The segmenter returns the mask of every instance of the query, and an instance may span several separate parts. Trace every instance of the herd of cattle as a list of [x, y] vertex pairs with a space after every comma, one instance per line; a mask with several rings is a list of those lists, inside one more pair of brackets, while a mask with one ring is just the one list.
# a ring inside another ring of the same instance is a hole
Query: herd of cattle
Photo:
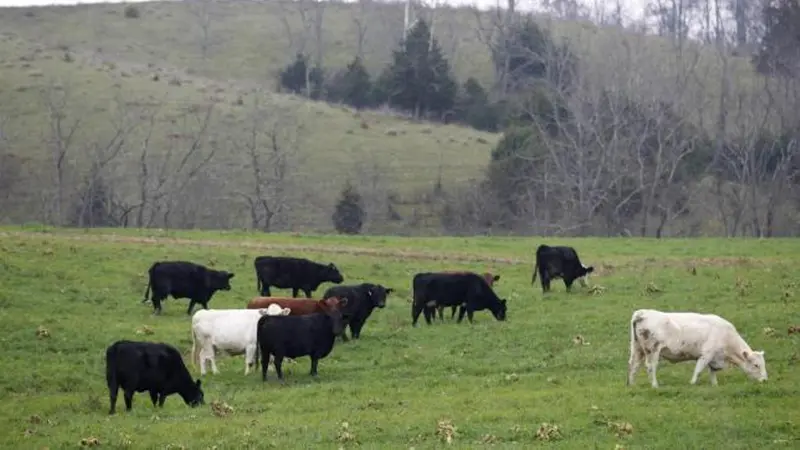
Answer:
[[[393, 288], [371, 283], [343, 286], [344, 277], [333, 263], [327, 265], [296, 257], [259, 256], [254, 260], [259, 296], [252, 298], [245, 309], [208, 310], [208, 304], [216, 291], [229, 291], [234, 274], [185, 261], [155, 262], [148, 271], [149, 279], [143, 302], [152, 301], [155, 314], [161, 314], [163, 301], [168, 297], [189, 299], [188, 316], [196, 304], [204, 307], [191, 315], [192, 363], [200, 365], [201, 376], [205, 375], [208, 362], [213, 373], [218, 373], [215, 358], [216, 351], [224, 351], [231, 355], [245, 355], [245, 376], [260, 359], [262, 380], [266, 382], [268, 365], [272, 359], [279, 380], [283, 380], [282, 364], [286, 358], [311, 357], [311, 376], [316, 376], [319, 360], [329, 356], [337, 336], [347, 341], [347, 326], [353, 339], [358, 339], [365, 323], [374, 310], [384, 308]], [[645, 363], [652, 387], [657, 387], [656, 370], [660, 358], [672, 362], [697, 361], [690, 384], [695, 384], [700, 373], [707, 368], [711, 384], [717, 385], [716, 373], [729, 362], [738, 366], [748, 375], [761, 382], [767, 380], [764, 352], [752, 350], [730, 322], [716, 315], [687, 312], [665, 312], [649, 309], [633, 311], [630, 323], [630, 352], [627, 383], [632, 384], [641, 363]], [[200, 379], [193, 380], [178, 350], [170, 344], [121, 340], [108, 347], [106, 353], [106, 376], [110, 399], [110, 414], [114, 414], [119, 389], [123, 390], [126, 409], [131, 410], [134, 392], [149, 392], [153, 405], [163, 406], [166, 396], [178, 393], [190, 407], [205, 404]], [[437, 314], [443, 322], [443, 308], [451, 307], [451, 320], [459, 310], [458, 323], [466, 316], [471, 323], [475, 311], [487, 310], [500, 322], [507, 318], [507, 302], [496, 295], [492, 287], [501, 277], [491, 273], [478, 274], [468, 271], [419, 272], [412, 279], [412, 325], [416, 326], [421, 313], [429, 325]], [[593, 267], [583, 265], [573, 247], [540, 245], [536, 251], [532, 282], [539, 276], [543, 292], [549, 292], [551, 280], [562, 279], [568, 292], [576, 280], [584, 286]], [[292, 290], [292, 297], [272, 297], [270, 286]], [[311, 299], [313, 292], [325, 282], [335, 284], [324, 292], [320, 300]], [[307, 299], [296, 298], [301, 290]]]

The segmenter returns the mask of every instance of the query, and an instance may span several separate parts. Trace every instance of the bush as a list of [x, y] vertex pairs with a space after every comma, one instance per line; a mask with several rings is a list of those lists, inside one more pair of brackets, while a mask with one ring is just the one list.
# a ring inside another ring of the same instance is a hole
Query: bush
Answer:
[[140, 17], [140, 12], [138, 8], [134, 5], [129, 5], [124, 8], [124, 17], [127, 18], [131, 19], [135, 19]]
[[332, 217], [332, 221], [335, 228], [339, 233], [346, 234], [357, 234], [361, 231], [365, 217], [365, 213], [362, 202], [362, 198], [349, 181], [343, 189], [343, 190]]

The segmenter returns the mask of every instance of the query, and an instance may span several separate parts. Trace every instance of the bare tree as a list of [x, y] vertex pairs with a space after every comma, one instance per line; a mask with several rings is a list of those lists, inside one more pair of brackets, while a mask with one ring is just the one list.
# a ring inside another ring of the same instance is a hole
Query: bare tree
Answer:
[[233, 138], [231, 142], [240, 153], [246, 155], [251, 175], [250, 187], [235, 192], [247, 203], [252, 228], [267, 232], [272, 231], [278, 221], [285, 220], [289, 210], [292, 190], [291, 181], [294, 175], [301, 138], [302, 126], [296, 121], [297, 113], [272, 105], [263, 105], [261, 97], [263, 93], [256, 91], [246, 133], [241, 137]]
[[191, 15], [195, 18], [195, 22], [200, 31], [199, 36], [199, 44], [203, 60], [206, 60], [212, 47], [217, 43], [212, 33], [212, 24], [216, 13], [215, 8], [214, 0], [186, 0], [185, 2]]
[[[510, 69], [511, 53], [504, 50], [510, 37], [511, 29], [516, 12], [516, 0], [507, 0], [505, 9], [501, 8], [500, 0], [497, 0], [496, 7], [489, 11], [483, 12], [475, 6], [471, 7], [476, 21], [476, 31], [478, 39], [486, 46], [492, 56], [495, 72], [495, 91], [499, 90], [501, 94], [505, 96], [507, 86], [506, 77]], [[498, 63], [499, 55], [504, 55], [503, 61]]]
[[70, 89], [68, 85], [62, 85], [56, 82], [52, 82], [42, 90], [42, 99], [48, 115], [49, 123], [49, 132], [45, 139], [49, 147], [52, 160], [55, 178], [54, 210], [52, 220], [57, 225], [63, 224], [65, 209], [64, 209], [66, 185], [66, 171], [69, 164], [68, 156], [73, 150], [76, 134], [81, 124], [81, 117], [71, 117], [68, 113], [70, 98]]
[[369, 19], [372, 4], [372, 0], [358, 0], [358, 8], [357, 13], [352, 16], [352, 19], [356, 34], [356, 43], [357, 45], [356, 56], [364, 60], [364, 44], [369, 25], [370, 17]]
[[4, 116], [0, 116], [0, 222], [10, 213], [9, 203], [15, 193], [15, 188], [21, 177], [22, 170], [22, 163], [18, 156], [14, 155], [11, 150], [12, 144], [12, 138], [8, 134], [8, 118]]

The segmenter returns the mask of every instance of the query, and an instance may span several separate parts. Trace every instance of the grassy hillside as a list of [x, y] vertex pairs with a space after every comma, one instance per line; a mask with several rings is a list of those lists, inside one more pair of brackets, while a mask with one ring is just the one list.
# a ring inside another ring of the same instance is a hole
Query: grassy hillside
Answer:
[[[251, 160], [231, 142], [243, 140], [252, 126], [252, 107], [257, 99], [273, 120], [288, 118], [301, 125], [288, 193], [291, 203], [280, 226], [284, 229], [330, 230], [330, 214], [342, 186], [349, 179], [356, 183], [369, 202], [367, 232], [400, 233], [416, 227], [436, 231], [439, 224], [424, 199], [440, 176], [446, 190], [480, 175], [499, 136], [461, 127], [416, 123], [378, 112], [356, 113], [349, 109], [304, 101], [295, 97], [266, 93], [256, 95], [253, 90], [273, 91], [276, 73], [302, 49], [315, 58], [317, 48], [312, 23], [319, 5], [325, 5], [322, 17], [322, 64], [331, 70], [343, 66], [358, 52], [358, 23], [366, 24], [362, 49], [368, 69], [375, 75], [385, 66], [401, 35], [403, 13], [400, 4], [216, 1], [212, 2], [170, 2], [135, 4], [140, 17], [127, 18], [122, 4], [0, 9], [0, 119], [8, 117], [2, 129], [13, 139], [12, 152], [26, 160], [22, 176], [4, 209], [5, 221], [51, 220], [55, 195], [51, 129], [41, 91], [67, 92], [66, 122], [82, 119], [73, 148], [67, 158], [65, 202], [74, 202], [83, 187], [97, 147], [103, 147], [112, 134], [112, 122], [142, 122], [130, 134], [120, 155], [102, 172], [122, 204], [137, 205], [140, 148], [148, 133], [144, 125], [148, 112], [164, 102], [157, 115], [151, 145], [150, 166], [175, 171], [176, 157], [168, 164], [161, 159], [170, 147], [188, 148], [196, 126], [192, 112], [214, 105], [212, 124], [204, 140], [204, 149], [219, 148], [210, 167], [172, 198], [174, 226], [249, 227], [251, 223], [242, 194], [254, 189]], [[667, 40], [589, 24], [540, 19], [556, 37], [567, 40], [582, 59], [583, 72], [596, 86], [629, 90], [633, 96], [663, 96], [675, 100], [681, 113], [712, 131], [718, 118], [721, 59], [713, 49], [686, 43], [681, 64], [676, 63], [676, 48]], [[440, 8], [435, 14], [434, 31], [460, 80], [473, 75], [487, 85], [493, 81], [489, 53], [478, 37], [476, 13], [467, 9]], [[745, 57], [730, 59], [732, 98], [758, 109], [758, 80]], [[680, 67], [691, 67], [681, 92], [673, 92]], [[387, 197], [392, 193], [400, 220], [387, 220]], [[731, 112], [729, 130], [745, 130]], [[205, 21], [198, 5], [210, 4]], [[431, 19], [431, 10], [419, 13]], [[480, 22], [489, 24], [485, 13]]]
[[[549, 438], [541, 423], [557, 425], [561, 435], [552, 444], [559, 448], [719, 448], [750, 448], [796, 443], [798, 415], [797, 335], [786, 336], [798, 290], [790, 275], [800, 253], [796, 240], [659, 240], [577, 239], [557, 241], [576, 246], [583, 260], [599, 269], [593, 283], [602, 287], [592, 294], [583, 288], [567, 295], [560, 284], [546, 297], [530, 281], [530, 255], [540, 239], [423, 239], [197, 232], [84, 231], [30, 228], [0, 229], [0, 297], [3, 337], [0, 387], [7, 397], [0, 407], [3, 447], [71, 447], [93, 437], [104, 447], [300, 447], [439, 448], [451, 424], [456, 427], [453, 442], [460, 448], [531, 446]], [[285, 387], [277, 384], [271, 367], [268, 383], [242, 373], [242, 357], [217, 356], [221, 373], [203, 379], [207, 406], [189, 410], [177, 396], [168, 398], [164, 410], [153, 410], [145, 394], [134, 397], [134, 411], [108, 418], [103, 355], [105, 347], [117, 339], [164, 341], [176, 346], [188, 359], [191, 343], [184, 300], [167, 300], [162, 317], [151, 316], [151, 306], [140, 304], [148, 265], [161, 258], [187, 259], [234, 271], [233, 291], [216, 294], [212, 308], [240, 308], [256, 291], [251, 259], [260, 254], [294, 254], [337, 263], [349, 284], [368, 280], [396, 288], [385, 309], [374, 312], [358, 341], [339, 345], [320, 364], [318, 381], [309, 379], [307, 357], [289, 365]], [[628, 352], [628, 323], [632, 310], [645, 307], [716, 312], [731, 320], [754, 349], [765, 349], [770, 381], [758, 386], [735, 367], [721, 372], [719, 387], [711, 388], [705, 373], [696, 387], [688, 384], [693, 364], [660, 364], [660, 390], [651, 390], [642, 371], [634, 388], [624, 386]], [[448, 268], [493, 269], [502, 276], [495, 290], [510, 303], [508, 321], [497, 322], [486, 312], [477, 313], [475, 323], [410, 326], [410, 280], [415, 272]], [[226, 403], [232, 410], [215, 415], [210, 402]], [[35, 337], [41, 327], [48, 336]]]

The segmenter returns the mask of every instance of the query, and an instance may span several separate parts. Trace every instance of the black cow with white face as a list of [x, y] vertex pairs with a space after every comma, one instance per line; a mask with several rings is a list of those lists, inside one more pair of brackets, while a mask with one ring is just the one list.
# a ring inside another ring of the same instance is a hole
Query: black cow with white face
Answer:
[[160, 314], [162, 310], [161, 302], [171, 295], [174, 299], [185, 298], [191, 299], [186, 315], [191, 315], [193, 307], [197, 304], [202, 305], [204, 309], [208, 309], [208, 303], [216, 291], [221, 290], [227, 291], [231, 290], [230, 280], [234, 277], [233, 273], [211, 269], [201, 265], [184, 261], [161, 261], [153, 264], [148, 271], [149, 279], [142, 304], [146, 302], [152, 288], [152, 295], [150, 299], [153, 303], [154, 309], [154, 314]]
[[573, 284], [577, 279], [584, 287], [589, 274], [593, 272], [593, 266], [584, 266], [581, 262], [574, 248], [567, 246], [554, 246], [540, 245], [536, 251], [536, 260], [531, 283], [534, 284], [538, 272], [541, 280], [542, 288], [544, 293], [550, 291], [550, 284], [553, 279], [562, 278], [569, 293]]
[[[357, 285], [343, 285], [331, 287], [324, 292], [323, 299], [333, 297], [344, 298], [348, 298], [348, 303], [342, 310], [344, 317], [346, 327], [349, 326], [351, 333], [353, 339], [359, 339], [361, 330], [367, 319], [375, 308], [381, 309], [385, 307], [387, 295], [394, 291], [392, 288], [387, 288], [379, 284], [365, 283]], [[343, 341], [348, 342], [347, 332], [345, 331], [341, 334]]]

